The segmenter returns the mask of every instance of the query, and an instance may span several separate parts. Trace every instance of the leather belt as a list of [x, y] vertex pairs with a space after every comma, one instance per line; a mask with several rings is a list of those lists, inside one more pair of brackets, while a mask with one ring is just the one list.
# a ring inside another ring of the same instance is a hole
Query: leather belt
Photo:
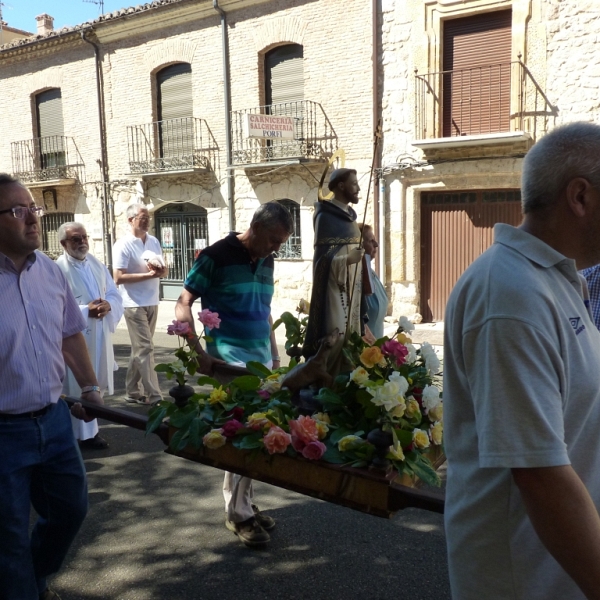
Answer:
[[33, 418], [37, 418], [43, 416], [55, 405], [51, 403], [43, 408], [36, 411], [15, 414], [7, 413], [0, 412], [0, 417], [7, 419]]

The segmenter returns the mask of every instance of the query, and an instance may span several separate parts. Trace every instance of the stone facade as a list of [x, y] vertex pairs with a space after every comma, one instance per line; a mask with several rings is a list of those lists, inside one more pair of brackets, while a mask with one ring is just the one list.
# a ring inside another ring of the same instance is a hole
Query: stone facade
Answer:
[[[371, 224], [379, 215], [380, 273], [390, 295], [390, 315], [413, 315], [421, 310], [421, 194], [428, 190], [518, 189], [522, 157], [533, 142], [556, 124], [579, 119], [598, 120], [600, 105], [597, 93], [600, 65], [595, 27], [600, 12], [593, 0], [380, 0], [374, 28], [372, 2], [361, 0], [221, 0], [220, 5], [227, 15], [230, 62], [231, 110], [238, 111], [266, 104], [264, 58], [267, 51], [286, 43], [303, 45], [304, 99], [320, 104], [336, 135], [335, 146], [346, 151], [346, 165], [357, 168], [364, 202], [357, 207], [361, 219], [372, 160], [374, 123], [380, 115], [383, 123], [378, 189], [380, 204], [375, 206], [373, 189], [366, 218]], [[64, 135], [73, 139], [82, 164], [73, 180], [31, 183], [32, 194], [41, 203], [44, 189], [56, 189], [58, 212], [72, 212], [91, 229], [93, 254], [106, 260], [104, 232], [120, 238], [125, 229], [125, 208], [133, 201], [144, 201], [153, 213], [185, 201], [206, 210], [209, 244], [226, 235], [230, 223], [227, 178], [233, 172], [234, 223], [243, 232], [259, 204], [288, 197], [299, 204], [301, 227], [301, 259], [276, 261], [276, 304], [292, 311], [300, 298], [309, 296], [313, 248], [312, 214], [325, 161], [284, 161], [228, 169], [220, 17], [209, 0], [161, 0], [102, 17], [93, 23], [16, 42], [0, 48], [0, 113], [11, 116], [8, 132], [0, 141], [0, 171], [14, 171], [12, 143], [37, 137], [35, 95], [56, 86], [62, 90]], [[440, 141], [439, 123], [425, 113], [429, 139], [425, 140], [417, 122], [417, 76], [442, 70], [442, 33], [444, 20], [511, 8], [512, 12], [511, 57], [527, 66], [529, 88], [543, 92], [546, 110], [535, 112], [533, 95], [521, 94], [511, 78], [511, 125], [506, 137], [495, 133], [481, 139], [452, 138]], [[203, 119], [215, 141], [208, 171], [131, 174], [128, 128], [158, 121], [156, 72], [179, 61], [191, 64], [194, 118]], [[94, 47], [81, 34], [98, 48], [101, 64], [106, 128], [108, 182], [103, 177]], [[107, 225], [102, 225], [105, 188], [108, 192]], [[375, 66], [377, 89], [373, 90]]]

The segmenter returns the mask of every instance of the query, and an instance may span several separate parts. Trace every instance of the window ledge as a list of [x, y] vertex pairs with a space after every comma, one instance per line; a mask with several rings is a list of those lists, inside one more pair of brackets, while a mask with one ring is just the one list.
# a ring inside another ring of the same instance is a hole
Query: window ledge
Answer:
[[328, 159], [326, 158], [291, 158], [289, 159], [273, 160], [257, 163], [243, 163], [237, 164], [237, 163], [227, 167], [228, 170], [232, 170], [241, 169], [245, 170], [250, 169], [263, 169], [275, 167], [281, 167], [299, 165], [299, 164], [326, 163]]
[[511, 132], [452, 137], [448, 138], [439, 138], [415, 140], [411, 142], [412, 145], [424, 151], [448, 148], [456, 148], [482, 146], [489, 146], [509, 144], [524, 142], [529, 142], [533, 139], [529, 133], [522, 131]]
[[33, 189], [50, 187], [69, 186], [76, 185], [79, 181], [75, 178], [62, 178], [60, 179], [34, 180], [35, 181], [24, 181], [23, 184], [28, 188], [33, 188]]

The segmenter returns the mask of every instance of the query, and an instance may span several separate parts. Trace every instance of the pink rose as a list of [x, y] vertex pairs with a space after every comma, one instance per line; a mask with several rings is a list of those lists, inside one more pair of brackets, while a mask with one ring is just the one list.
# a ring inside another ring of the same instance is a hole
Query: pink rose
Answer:
[[173, 320], [171, 325], [168, 325], [167, 330], [168, 335], [173, 335], [184, 336], [186, 337], [192, 333], [189, 323], [176, 320]]
[[243, 418], [244, 414], [244, 410], [242, 407], [236, 406], [230, 412], [229, 410], [228, 416], [230, 416], [234, 419], [239, 420]]
[[302, 453], [305, 447], [306, 447], [306, 443], [296, 436], [292, 434], [291, 439], [292, 446], [297, 452]]
[[316, 421], [310, 417], [304, 416], [300, 416], [298, 419], [289, 421], [290, 430], [292, 438], [296, 437], [306, 444], [318, 440], [318, 430]]
[[198, 313], [198, 318], [201, 323], [208, 329], [219, 328], [221, 320], [216, 312], [212, 312], [207, 309], [205, 309]]
[[326, 452], [327, 448], [325, 444], [319, 441], [312, 441], [306, 445], [302, 451], [302, 455], [306, 458], [310, 460], [319, 460], [323, 455]]
[[228, 438], [234, 437], [239, 429], [243, 427], [242, 423], [235, 419], [231, 419], [225, 423], [222, 427], [222, 431], [224, 436]]
[[264, 399], [269, 399], [271, 394], [266, 390], [258, 390], [258, 392], [257, 392], [260, 397]]
[[398, 366], [402, 365], [405, 361], [408, 354], [408, 348], [396, 340], [388, 340], [381, 346], [381, 350], [384, 355], [393, 357], [395, 361]]
[[264, 436], [263, 441], [265, 447], [270, 454], [279, 453], [284, 453], [291, 442], [291, 436], [278, 426], [274, 426], [269, 429], [268, 433]]

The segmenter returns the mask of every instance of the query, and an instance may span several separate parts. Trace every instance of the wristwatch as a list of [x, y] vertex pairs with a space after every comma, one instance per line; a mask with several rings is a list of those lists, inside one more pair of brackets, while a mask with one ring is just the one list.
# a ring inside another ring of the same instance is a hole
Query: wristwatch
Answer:
[[90, 386], [86, 386], [81, 389], [81, 394], [87, 394], [85, 393], [95, 392], [100, 393], [100, 387], [96, 385], [92, 385]]
[[272, 361], [281, 361], [280, 356], [272, 356]]

